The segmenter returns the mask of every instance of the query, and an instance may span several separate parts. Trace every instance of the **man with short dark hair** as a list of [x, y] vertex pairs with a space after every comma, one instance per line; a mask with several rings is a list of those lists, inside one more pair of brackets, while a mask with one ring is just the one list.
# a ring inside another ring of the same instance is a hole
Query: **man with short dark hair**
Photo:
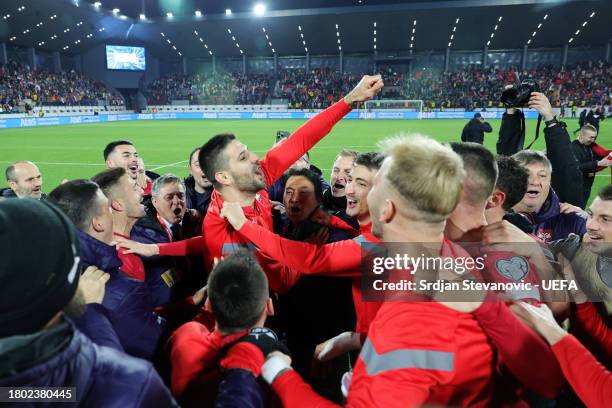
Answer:
[[38, 168], [33, 162], [27, 161], [17, 161], [8, 166], [5, 172], [8, 188], [0, 190], [0, 197], [10, 197], [43, 199], [47, 196], [41, 191], [43, 182], [41, 174]]
[[464, 126], [461, 137], [461, 142], [471, 142], [481, 144], [483, 144], [484, 138], [484, 132], [488, 133], [492, 132], [492, 126], [487, 122], [485, 120], [480, 113], [475, 113], [473, 118]]
[[170, 382], [173, 393], [182, 406], [211, 406], [216, 396], [223, 368], [226, 376], [232, 375], [231, 384], [225, 384], [226, 387], [238, 386], [240, 393], [224, 397], [234, 402], [234, 406], [245, 406], [244, 399], [258, 401], [262, 405], [262, 392], [256, 381], [265, 357], [258, 347], [259, 343], [269, 336], [275, 338], [274, 332], [263, 328], [267, 315], [272, 315], [274, 311], [269, 294], [266, 276], [255, 259], [245, 251], [239, 251], [223, 259], [214, 269], [208, 278], [206, 308], [212, 312], [217, 323], [217, 327], [213, 332], [199, 322], [188, 322], [175, 331], [168, 341], [168, 346], [171, 368]]
[[123, 349], [129, 354], [150, 360], [157, 348], [165, 322], [153, 313], [153, 305], [148, 291], [142, 283], [129, 277], [121, 269], [122, 263], [115, 248], [109, 244], [113, 239], [113, 218], [109, 200], [94, 182], [87, 180], [73, 180], [60, 185], [49, 194], [49, 201], [58, 206], [77, 227], [79, 236], [81, 265], [86, 266], [94, 265], [111, 275], [102, 304], [108, 312], [110, 322], [118, 336]]
[[[110, 202], [113, 219], [113, 237], [122, 237], [128, 239], [130, 235], [132, 228], [137, 221], [145, 216], [145, 212], [144, 205], [141, 204], [142, 197], [141, 190], [136, 184], [131, 181], [125, 169], [119, 167], [106, 170], [92, 177], [92, 181], [96, 183], [101, 189]], [[122, 270], [131, 277], [144, 282], [145, 276], [144, 264], [137, 255], [124, 253], [123, 248], [118, 248], [118, 255], [122, 262]]]
[[597, 139], [598, 131], [593, 125], [587, 123], [581, 128], [577, 139], [571, 143], [572, 151], [579, 163], [579, 167], [582, 172], [583, 178], [583, 202], [581, 206], [582, 209], [586, 208], [590, 196], [593, 183], [595, 179], [595, 174], [599, 167], [608, 167], [612, 166], [612, 160], [607, 157], [598, 156], [592, 149], [592, 148]]
[[199, 146], [190, 153], [188, 166], [189, 170], [189, 175], [184, 181], [186, 192], [186, 202], [187, 208], [197, 210], [202, 218], [205, 216], [209, 205], [213, 189], [212, 184], [200, 167], [198, 159], [200, 148]]
[[512, 207], [521, 201], [527, 189], [529, 173], [515, 158], [509, 156], [499, 155], [496, 158], [498, 169], [498, 176], [495, 188], [488, 200], [485, 212], [486, 220], [489, 224], [506, 220], [512, 223], [526, 232], [531, 233], [532, 231], [529, 225], [529, 220], [524, 216], [513, 211]]
[[561, 213], [559, 198], [551, 186], [552, 165], [548, 158], [541, 152], [530, 150], [524, 150], [513, 155], [529, 173], [529, 181], [527, 190], [522, 200], [513, 207], [514, 211], [522, 213], [529, 218], [536, 236], [546, 242], [564, 238], [573, 233], [583, 235], [585, 231], [585, 219], [579, 215], [572, 213], [567, 214]]
[[[63, 309], [80, 296], [79, 239], [70, 220], [55, 207], [47, 203], [30, 200], [0, 200], [0, 242], [3, 264], [0, 270], [0, 387], [73, 387], [71, 396], [64, 394], [81, 406], [176, 406], [174, 400], [151, 364], [107, 347], [97, 346], [74, 325]], [[32, 260], [32, 247], [37, 248], [36, 260]]]
[[[141, 168], [139, 161], [140, 156], [132, 142], [124, 140], [120, 140], [109, 143], [104, 149], [103, 155], [107, 168], [121, 167], [125, 169], [129, 177], [135, 182], [139, 176], [139, 172]], [[150, 190], [152, 181], [148, 178], [143, 189], [146, 195], [150, 194]]]

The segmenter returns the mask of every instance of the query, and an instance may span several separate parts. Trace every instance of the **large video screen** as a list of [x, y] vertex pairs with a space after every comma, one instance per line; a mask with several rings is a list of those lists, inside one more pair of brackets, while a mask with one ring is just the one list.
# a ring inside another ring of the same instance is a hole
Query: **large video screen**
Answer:
[[114, 70], [145, 71], [146, 67], [145, 48], [141, 47], [123, 46], [106, 45], [106, 52], [107, 70]]

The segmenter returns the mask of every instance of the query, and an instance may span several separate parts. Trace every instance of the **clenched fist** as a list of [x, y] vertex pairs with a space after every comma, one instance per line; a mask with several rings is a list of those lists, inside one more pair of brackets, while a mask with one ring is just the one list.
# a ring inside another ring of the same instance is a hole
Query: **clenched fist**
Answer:
[[350, 105], [356, 102], [361, 102], [366, 101], [371, 99], [383, 88], [384, 84], [381, 75], [375, 75], [373, 76], [365, 75], [360, 81], [355, 88], [348, 93], [344, 98], [345, 103]]

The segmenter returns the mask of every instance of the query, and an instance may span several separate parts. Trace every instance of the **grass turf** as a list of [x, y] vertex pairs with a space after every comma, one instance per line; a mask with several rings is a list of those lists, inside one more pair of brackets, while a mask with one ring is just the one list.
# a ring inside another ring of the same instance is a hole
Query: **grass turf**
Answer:
[[[43, 191], [49, 192], [64, 179], [88, 178], [104, 169], [102, 153], [104, 146], [110, 141], [124, 139], [132, 141], [145, 161], [147, 169], [161, 173], [172, 172], [182, 176], [187, 175], [187, 163], [188, 155], [194, 147], [201, 145], [213, 135], [223, 132], [233, 132], [252, 150], [262, 157], [272, 144], [277, 130], [294, 131], [304, 121], [296, 120], [170, 120], [158, 121], [119, 122], [0, 130], [0, 167], [4, 168], [11, 162], [17, 160], [31, 160], [38, 164], [44, 179]], [[435, 120], [345, 120], [336, 125], [330, 134], [311, 151], [311, 161], [324, 170], [327, 178], [335, 155], [344, 147], [364, 152], [374, 150], [378, 141], [391, 135], [416, 132], [429, 135], [442, 142], [459, 140], [465, 120], [439, 119]], [[608, 148], [612, 148], [612, 128], [605, 120], [602, 124], [598, 142]], [[485, 145], [494, 152], [501, 120], [492, 120], [493, 133], [485, 135]], [[610, 183], [610, 171], [603, 170], [596, 178], [592, 198], [602, 186]], [[531, 141], [535, 132], [536, 120], [527, 120], [527, 142]], [[533, 148], [545, 150], [543, 133]], [[568, 119], [568, 128], [571, 132], [578, 127], [577, 121]]]

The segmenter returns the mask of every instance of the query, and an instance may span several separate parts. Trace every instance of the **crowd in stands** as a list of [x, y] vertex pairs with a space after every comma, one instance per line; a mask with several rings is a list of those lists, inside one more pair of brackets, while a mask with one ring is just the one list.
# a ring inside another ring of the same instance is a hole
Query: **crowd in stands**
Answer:
[[[388, 86], [379, 98], [390, 99], [417, 99], [425, 101], [425, 109], [465, 108], [470, 110], [498, 107], [500, 94], [505, 85], [517, 83], [527, 78], [535, 80], [541, 89], [553, 102], [556, 107], [578, 107], [609, 104], [612, 79], [612, 65], [602, 63], [585, 63], [563, 69], [551, 66], [521, 71], [513, 69], [505, 70], [473, 66], [461, 71], [444, 73], [430, 70], [417, 70], [410, 75], [387, 68], [381, 72]], [[348, 92], [348, 84], [361, 77], [362, 73], [341, 73], [331, 68], [318, 68], [307, 72], [303, 69], [279, 70], [275, 81], [271, 75], [255, 74], [218, 73], [207, 75], [170, 75], [150, 83], [148, 99], [150, 104], [169, 104], [172, 99], [189, 100], [191, 104], [268, 104], [272, 98], [286, 100], [290, 109], [322, 109], [330, 106], [332, 102]]]
[[[126, 140], [99, 141], [101, 170], [84, 169], [83, 177], [46, 188], [40, 169], [31, 161], [17, 160], [5, 168], [7, 187], [0, 191], [0, 384], [10, 399], [45, 389], [55, 403], [69, 400], [77, 406], [96, 407], [385, 407], [609, 407], [612, 396], [612, 331], [610, 327], [612, 292], [612, 183], [591, 192], [593, 173], [612, 167], [612, 152], [595, 142], [599, 128], [588, 118], [574, 142], [543, 93], [533, 93], [529, 106], [543, 116], [546, 152], [524, 149], [520, 112], [508, 108], [500, 125], [497, 155], [482, 145], [481, 136], [456, 130], [456, 142], [443, 143], [424, 135], [398, 135], [381, 140], [376, 151], [352, 151], [371, 136], [356, 129], [350, 146], [340, 147], [332, 162], [320, 164], [331, 169], [328, 181], [310, 161], [309, 153], [357, 104], [373, 99], [384, 87], [382, 76], [374, 75], [342, 85], [345, 95], [290, 134], [280, 138], [261, 158], [234, 135], [231, 124], [200, 146], [173, 146], [184, 149], [186, 178], [147, 171], [135, 144]], [[479, 112], [473, 120], [484, 122]]]
[[612, 88], [612, 65], [600, 63], [578, 65], [563, 69], [551, 66], [544, 66], [537, 69], [517, 70], [501, 70], [490, 68], [484, 70], [479, 67], [472, 67], [457, 72], [439, 73], [428, 71], [415, 71], [411, 77], [406, 77], [401, 81], [400, 92], [407, 99], [423, 99], [430, 108], [459, 108], [474, 109], [486, 107], [497, 107], [504, 86], [518, 83], [526, 79], [533, 79], [538, 85], [540, 90], [546, 94], [557, 108], [563, 105], [570, 108], [574, 105], [579, 107], [610, 104]]
[[156, 80], [149, 84], [147, 88], [147, 98], [149, 104], [157, 105], [170, 104], [172, 100], [188, 100], [190, 104], [196, 105], [215, 104], [237, 104], [242, 105], [263, 104], [267, 103], [270, 84], [269, 76], [262, 74], [256, 74], [244, 75], [236, 73], [217, 73], [208, 75], [199, 74], [189, 75], [172, 74]]
[[27, 103], [30, 107], [46, 105], [71, 106], [95, 106], [101, 102], [106, 105], [120, 106], [124, 104], [123, 97], [115, 91], [110, 90], [102, 83], [85, 77], [73, 70], [66, 70], [59, 72], [50, 72], [45, 69], [33, 69], [27, 65], [18, 63], [11, 60], [7, 65], [0, 65], [0, 112], [5, 113], [17, 112], [20, 105]]

